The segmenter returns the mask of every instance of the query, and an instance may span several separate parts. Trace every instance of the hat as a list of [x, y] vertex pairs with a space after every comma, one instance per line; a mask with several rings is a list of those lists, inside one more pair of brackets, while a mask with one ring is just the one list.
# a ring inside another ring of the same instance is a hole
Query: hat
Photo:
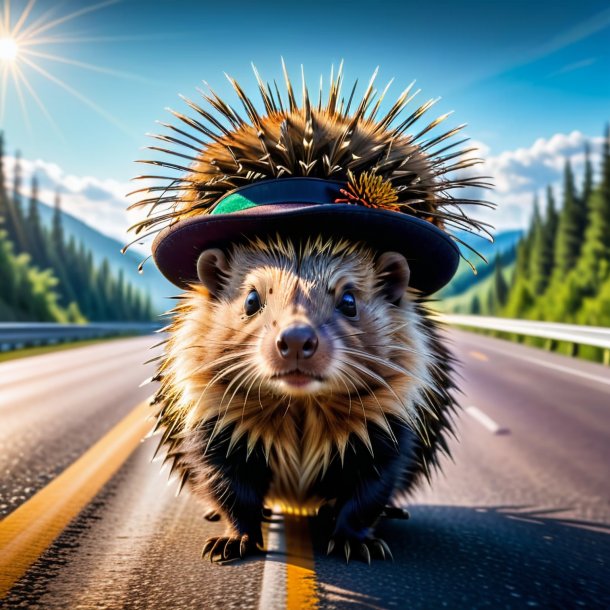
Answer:
[[399, 251], [408, 261], [411, 272], [410, 285], [428, 295], [445, 285], [456, 271], [460, 255], [457, 237], [448, 232], [451, 228], [484, 233], [487, 225], [464, 214], [463, 205], [493, 205], [486, 201], [453, 197], [452, 190], [490, 186], [479, 176], [453, 174], [481, 162], [469, 156], [473, 148], [453, 150], [465, 140], [447, 143], [463, 126], [434, 136], [433, 130], [447, 115], [436, 119], [414, 135], [409, 131], [434, 102], [426, 102], [405, 119], [401, 114], [412, 98], [410, 85], [384, 115], [378, 118], [381, 101], [373, 88], [374, 74], [363, 96], [352, 112], [355, 85], [346, 104], [341, 95], [342, 68], [333, 76], [325, 105], [321, 88], [317, 106], [312, 105], [304, 77], [302, 104], [298, 105], [284, 65], [286, 93], [283, 99], [278, 87], [263, 83], [255, 70], [265, 112], [261, 113], [237, 82], [229, 78], [247, 115], [243, 117], [213, 91], [202, 92], [207, 108], [183, 98], [197, 116], [191, 117], [171, 110], [181, 125], [164, 124], [169, 133], [152, 136], [173, 148], [154, 146], [148, 148], [189, 161], [145, 160], [141, 162], [170, 169], [171, 176], [138, 176], [156, 183], [135, 192], [148, 195], [131, 208], [149, 208], [147, 216], [131, 228], [137, 233], [156, 234], [152, 247], [154, 260], [164, 276], [183, 289], [197, 281], [197, 260], [202, 251], [214, 247], [225, 248], [258, 237], [281, 237], [297, 240], [324, 236], [361, 242], [379, 251]]

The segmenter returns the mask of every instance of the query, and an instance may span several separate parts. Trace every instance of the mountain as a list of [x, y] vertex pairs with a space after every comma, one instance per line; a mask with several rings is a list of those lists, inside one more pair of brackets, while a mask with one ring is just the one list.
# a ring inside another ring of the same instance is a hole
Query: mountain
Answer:
[[[101, 233], [68, 213], [61, 211], [62, 223], [67, 238], [73, 236], [78, 243], [82, 241], [92, 251], [95, 262], [100, 264], [105, 257], [113, 270], [122, 269], [126, 280], [136, 288], [151, 295], [154, 310], [158, 313], [168, 310], [172, 305], [168, 298], [180, 291], [163, 277], [152, 261], [145, 263], [142, 275], [138, 271], [138, 266], [145, 256], [133, 250], [129, 250], [123, 255], [120, 251], [124, 245], [118, 241]], [[39, 208], [41, 219], [45, 226], [50, 227], [54, 209], [41, 202]]]
[[500, 257], [504, 267], [513, 263], [515, 258], [515, 248], [522, 235], [523, 231], [518, 229], [499, 232], [495, 235], [493, 244], [482, 237], [462, 231], [455, 231], [455, 236], [479, 252], [487, 259], [488, 265], [465, 246], [460, 245], [461, 252], [475, 267], [477, 271], [476, 276], [465, 261], [461, 260], [455, 275], [449, 284], [438, 293], [438, 298], [445, 298], [460, 295], [476, 284], [488, 277], [493, 271], [493, 262], [496, 255]]

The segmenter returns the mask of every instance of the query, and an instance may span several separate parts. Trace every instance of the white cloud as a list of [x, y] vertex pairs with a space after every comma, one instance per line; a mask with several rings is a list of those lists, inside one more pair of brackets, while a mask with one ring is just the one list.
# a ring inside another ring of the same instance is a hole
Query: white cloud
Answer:
[[[56, 192], [60, 194], [62, 209], [103, 233], [124, 243], [133, 239], [126, 231], [137, 219], [137, 215], [125, 211], [130, 202], [125, 195], [136, 188], [132, 183], [123, 183], [110, 179], [101, 179], [90, 176], [78, 176], [66, 173], [59, 165], [40, 160], [21, 159], [22, 184], [21, 191], [24, 202], [29, 198], [31, 178], [35, 173], [39, 186], [39, 200], [48, 205], [53, 206]], [[6, 174], [11, 182], [14, 172], [15, 158], [5, 157]]]
[[560, 200], [563, 172], [566, 160], [570, 161], [579, 188], [584, 170], [585, 155], [584, 150], [586, 142], [591, 146], [591, 158], [595, 171], [599, 167], [603, 137], [589, 137], [578, 131], [574, 131], [568, 134], [556, 134], [549, 139], [539, 138], [529, 147], [505, 151], [497, 155], [491, 155], [488, 147], [483, 144], [475, 143], [479, 148], [479, 155], [485, 160], [485, 164], [476, 168], [476, 172], [491, 176], [495, 186], [492, 192], [483, 195], [499, 205], [495, 211], [484, 211], [476, 216], [494, 225], [497, 230], [527, 227], [532, 213], [534, 196], [538, 195], [543, 205], [546, 186], [554, 187], [557, 202]]

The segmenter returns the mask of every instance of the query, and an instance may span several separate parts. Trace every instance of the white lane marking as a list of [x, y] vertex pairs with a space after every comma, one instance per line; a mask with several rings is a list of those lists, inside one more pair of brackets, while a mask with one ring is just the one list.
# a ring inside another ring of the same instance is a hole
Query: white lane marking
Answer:
[[502, 427], [486, 414], [475, 406], [466, 407], [465, 411], [476, 420], [486, 428], [493, 434], [505, 434], [510, 431], [506, 428]]
[[259, 605], [259, 610], [283, 610], [286, 606], [287, 565], [285, 561], [286, 553], [286, 543], [283, 518], [274, 512], [272, 521], [269, 525], [267, 537], [267, 554], [265, 561]]
[[573, 369], [569, 367], [557, 364], [545, 362], [537, 358], [512, 353], [508, 350], [504, 350], [486, 345], [485, 349], [493, 351], [519, 359], [534, 363], [544, 367], [570, 374], [597, 382], [606, 385], [610, 385], [610, 368], [608, 377], [602, 377], [586, 372]]

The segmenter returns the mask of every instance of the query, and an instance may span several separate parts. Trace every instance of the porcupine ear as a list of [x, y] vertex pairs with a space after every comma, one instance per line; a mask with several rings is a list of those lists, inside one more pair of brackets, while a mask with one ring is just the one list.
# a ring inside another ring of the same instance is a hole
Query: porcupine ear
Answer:
[[382, 292], [390, 302], [395, 303], [399, 301], [408, 287], [410, 276], [410, 269], [406, 259], [403, 255], [396, 252], [385, 252], [378, 257], [376, 264], [377, 272], [382, 288]]
[[197, 263], [197, 271], [198, 277], [201, 282], [209, 291], [213, 297], [218, 298], [229, 274], [229, 267], [225, 253], [221, 249], [214, 248], [206, 250], [200, 254]]

